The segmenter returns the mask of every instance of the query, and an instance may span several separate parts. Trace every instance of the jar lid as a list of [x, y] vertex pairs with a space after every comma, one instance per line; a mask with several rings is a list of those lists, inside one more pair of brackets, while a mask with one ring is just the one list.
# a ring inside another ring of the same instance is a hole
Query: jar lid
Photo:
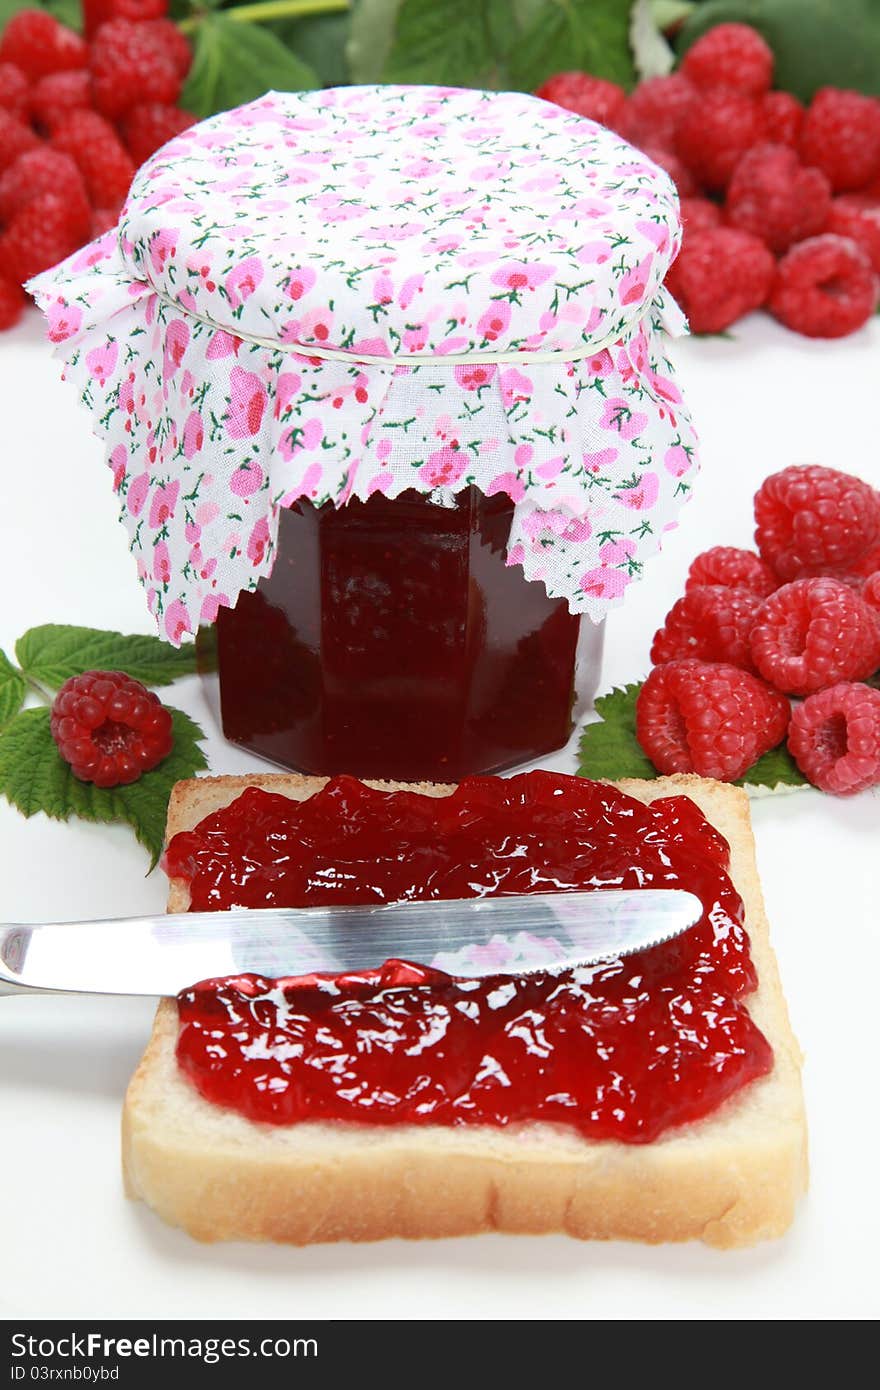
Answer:
[[440, 88], [386, 86], [275, 94], [199, 124], [167, 144], [139, 170], [118, 227], [31, 284], [55, 342], [105, 442], [141, 577], [162, 632], [176, 642], [272, 569], [279, 509], [303, 498], [322, 505], [415, 488], [445, 502], [466, 485], [510, 493], [516, 506], [507, 559], [598, 621], [634, 578], [687, 495], [694, 466], [694, 436], [664, 350], [664, 333], [683, 331], [683, 320], [661, 284], [680, 241], [677, 198], [668, 176], [612, 132], [532, 96]]

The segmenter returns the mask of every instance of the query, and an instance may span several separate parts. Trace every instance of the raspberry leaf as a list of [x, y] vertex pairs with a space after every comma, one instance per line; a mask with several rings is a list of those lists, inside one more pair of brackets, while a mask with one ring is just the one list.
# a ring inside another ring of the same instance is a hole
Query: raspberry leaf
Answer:
[[771, 789], [783, 785], [796, 787], [809, 785], [809, 781], [801, 773], [784, 743], [765, 753], [736, 784], [746, 787], [759, 786]]
[[[82, 33], [83, 25], [83, 20], [81, 0], [43, 0], [42, 6], [62, 24], [78, 33]], [[20, 8], [33, 8], [32, 0], [26, 0]]]
[[506, 84], [505, 57], [514, 22], [508, 0], [447, 0], [440, 6], [433, 0], [403, 0], [396, 18], [394, 36], [382, 76], [384, 81], [498, 88]]
[[[642, 683], [633, 683], [597, 698], [594, 706], [601, 719], [585, 726], [580, 742], [579, 775], [592, 778], [620, 779], [626, 777], [655, 780], [659, 774], [638, 743], [635, 730], [635, 705]], [[736, 784], [746, 787], [808, 786], [808, 781], [801, 773], [784, 743], [760, 757]]]
[[82, 9], [81, 0], [0, 0], [0, 32], [12, 17], [23, 10], [44, 9], [60, 22], [78, 33], [82, 33]]
[[174, 742], [171, 753], [160, 765], [134, 783], [114, 789], [114, 796], [124, 810], [124, 817], [133, 827], [137, 837], [151, 855], [150, 869], [154, 867], [163, 849], [167, 811], [171, 791], [177, 781], [191, 777], [208, 766], [206, 757], [198, 742], [205, 736], [199, 725], [186, 712], [171, 708]]
[[271, 22], [271, 29], [296, 55], [316, 73], [319, 85], [328, 86], [344, 85], [351, 81], [346, 56], [346, 47], [352, 16], [349, 10], [336, 13], [307, 13], [300, 17]]
[[619, 0], [554, 0], [549, 4], [535, 10], [531, 21], [515, 41], [508, 57], [512, 86], [527, 91], [532, 91], [554, 73], [577, 69], [630, 87], [636, 79], [630, 48], [629, 33], [630, 7]]
[[49, 729], [50, 711], [45, 707], [26, 709], [14, 717], [0, 736], [0, 791], [24, 816], [29, 817], [41, 810], [54, 819], [68, 819], [70, 795], [65, 784], [71, 779], [68, 766], [61, 760]]
[[26, 683], [22, 674], [9, 660], [5, 653], [0, 649], [0, 730], [18, 713], [23, 703], [26, 692]]
[[171, 709], [174, 737], [173, 751], [160, 765], [129, 786], [102, 790], [75, 778], [60, 756], [49, 728], [50, 710], [44, 707], [27, 709], [17, 714], [0, 735], [0, 793], [27, 818], [41, 812], [56, 820], [67, 820], [72, 816], [99, 823], [127, 822], [151, 856], [150, 869], [155, 866], [163, 847], [167, 806], [174, 783], [208, 766], [198, 741], [205, 736], [199, 726], [183, 711]]
[[251, 23], [239, 23], [220, 13], [211, 13], [200, 18], [193, 35], [194, 59], [179, 103], [182, 107], [200, 118], [247, 103], [269, 90], [296, 91], [317, 87], [321, 84], [314, 70], [293, 54], [276, 35]]
[[153, 635], [129, 635], [77, 626], [46, 624], [28, 630], [17, 642], [15, 651], [24, 675], [55, 690], [70, 677], [92, 670], [120, 670], [150, 686], [166, 685], [196, 669], [195, 647], [191, 644], [177, 649]]
[[642, 683], [634, 683], [595, 699], [595, 709], [600, 718], [597, 722], [587, 724], [582, 734], [579, 747], [580, 755], [578, 774], [585, 777], [617, 779], [627, 777], [654, 779], [659, 774], [638, 743], [635, 730], [635, 703]]

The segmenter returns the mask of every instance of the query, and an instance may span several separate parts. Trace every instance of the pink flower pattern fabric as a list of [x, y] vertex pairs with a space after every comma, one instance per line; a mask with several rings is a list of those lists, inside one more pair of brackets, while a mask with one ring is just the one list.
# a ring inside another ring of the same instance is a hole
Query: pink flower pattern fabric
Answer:
[[684, 321], [661, 284], [681, 239], [676, 195], [668, 176], [612, 132], [532, 96], [389, 86], [275, 94], [192, 127], [153, 156], [137, 175], [118, 226], [31, 284], [54, 344], [105, 442], [122, 517], [159, 632], [176, 643], [272, 570], [280, 509], [301, 500], [336, 504], [414, 488], [446, 504], [467, 485], [510, 494], [516, 505], [507, 560], [597, 622], [618, 601], [675, 520], [696, 471], [695, 436], [665, 352], [666, 336], [684, 331]]

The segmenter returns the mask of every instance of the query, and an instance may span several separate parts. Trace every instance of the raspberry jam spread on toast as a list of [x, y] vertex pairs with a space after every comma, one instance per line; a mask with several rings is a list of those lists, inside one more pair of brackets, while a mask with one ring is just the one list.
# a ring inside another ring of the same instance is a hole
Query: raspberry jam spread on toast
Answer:
[[470, 778], [445, 797], [372, 790], [350, 777], [337, 777], [304, 802], [249, 787], [237, 800], [171, 840], [164, 864], [169, 875], [189, 882], [192, 910], [453, 898], [585, 888], [684, 887], [699, 896], [705, 908], [700, 923], [675, 940], [600, 966], [520, 977], [506, 974], [471, 981], [396, 960], [360, 973], [271, 980], [253, 975], [203, 982], [179, 996], [178, 1066], [206, 1099], [258, 1121], [284, 1125], [306, 1119], [386, 1124], [507, 1124], [540, 1120], [564, 1123], [588, 1137], [647, 1143], [672, 1126], [702, 1118], [743, 1085], [771, 1069], [773, 1052], [741, 1000], [757, 985], [740, 898], [728, 877], [729, 846], [690, 800], [680, 795], [644, 804], [609, 785], [534, 771], [508, 779]]

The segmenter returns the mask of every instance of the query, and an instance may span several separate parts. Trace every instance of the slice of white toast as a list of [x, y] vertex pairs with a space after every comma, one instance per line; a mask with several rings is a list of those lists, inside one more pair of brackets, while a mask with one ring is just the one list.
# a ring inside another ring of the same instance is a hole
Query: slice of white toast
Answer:
[[[808, 1178], [799, 1049], [792, 1034], [772, 948], [758, 879], [747, 797], [740, 789], [691, 776], [620, 782], [621, 789], [645, 802], [672, 794], [688, 794], [731, 845], [731, 877], [744, 902], [759, 986], [747, 1000], [749, 1011], [774, 1048], [772, 1072], [744, 1087], [704, 1120], [668, 1131], [649, 1145], [590, 1140], [562, 1124], [530, 1123], [509, 1127], [424, 1125], [383, 1127], [313, 1120], [280, 1127], [256, 1122], [206, 1101], [179, 1072], [175, 1057], [178, 1021], [175, 1001], [161, 1001], [149, 1044], [128, 1089], [123, 1114], [123, 1165], [127, 1193], [200, 1240], [269, 1240], [292, 1243], [453, 1236], [493, 1230], [526, 1233], [566, 1232], [578, 1238], [629, 1239], [654, 1243], [698, 1239], [721, 1248], [743, 1246], [784, 1233]], [[194, 779], [176, 785], [169, 808], [167, 834], [189, 829], [253, 785], [303, 800], [325, 782], [286, 773]], [[188, 885], [179, 879], [171, 883], [169, 911], [188, 908]], [[442, 797], [451, 787], [425, 786], [411, 789]]]

